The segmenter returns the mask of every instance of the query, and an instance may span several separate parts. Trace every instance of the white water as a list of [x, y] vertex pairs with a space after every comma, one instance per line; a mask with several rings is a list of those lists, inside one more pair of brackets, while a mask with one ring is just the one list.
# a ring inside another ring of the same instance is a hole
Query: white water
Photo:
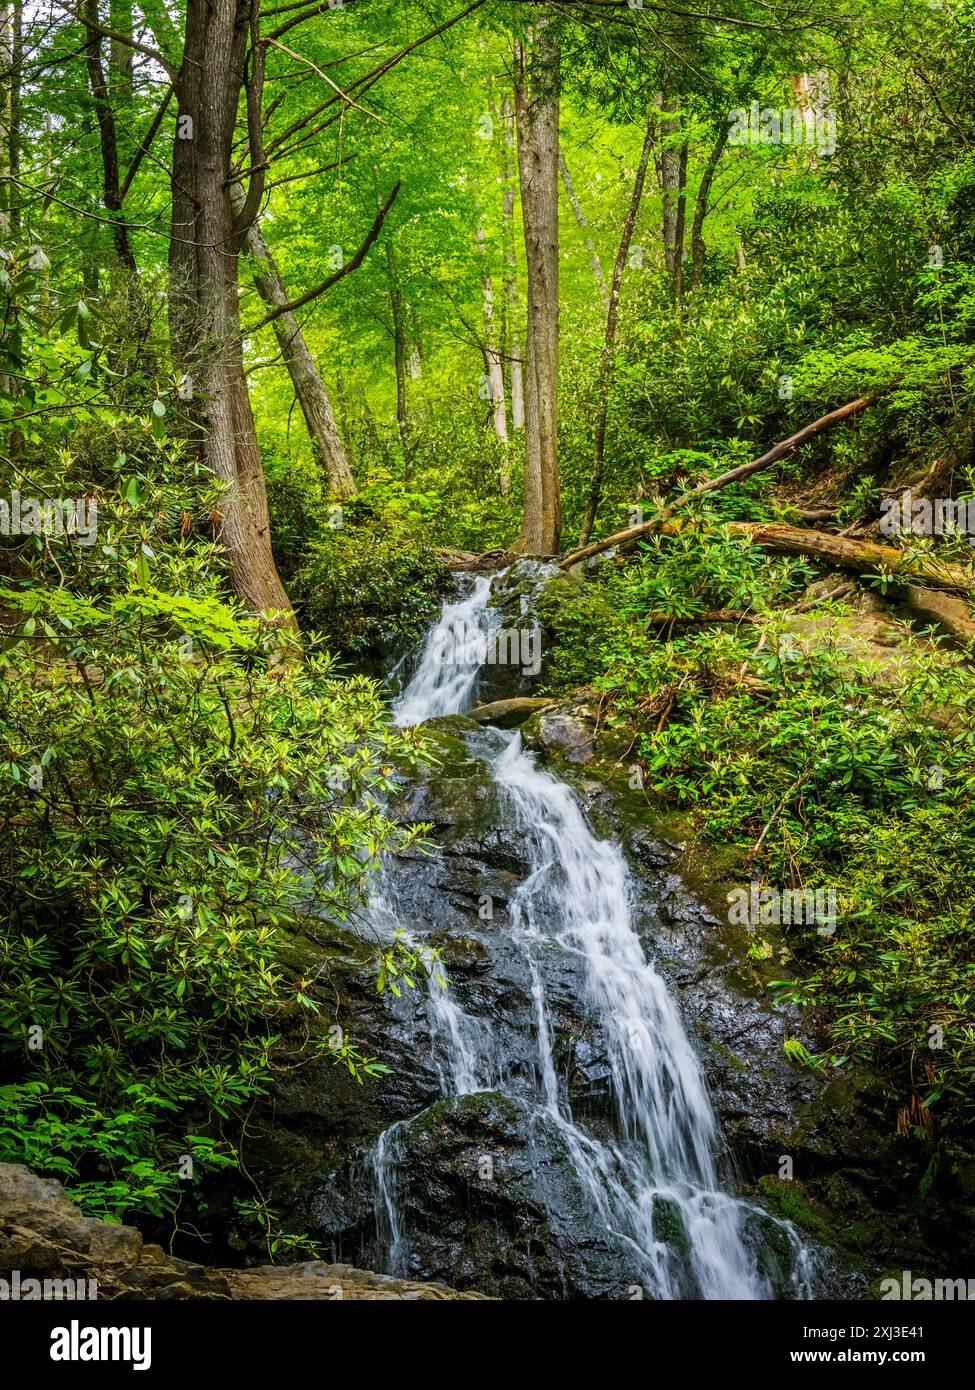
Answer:
[[[526, 956], [532, 982], [537, 1102], [560, 1132], [581, 1186], [605, 1230], [637, 1261], [646, 1293], [653, 1298], [760, 1299], [774, 1296], [745, 1231], [750, 1216], [770, 1217], [722, 1190], [715, 1160], [721, 1142], [701, 1069], [664, 982], [646, 958], [633, 925], [629, 873], [618, 846], [593, 835], [569, 786], [537, 767], [515, 733], [493, 761], [493, 773], [529, 854], [531, 870], [510, 901], [511, 934]], [[542, 960], [553, 947], [576, 958], [585, 979], [585, 1007], [605, 1038], [619, 1135], [616, 1142], [597, 1139], [576, 1122], [552, 1058], [550, 1012]], [[467, 601], [446, 606], [427, 639], [418, 671], [394, 708], [398, 722], [405, 724], [464, 710], [492, 625], [484, 612], [491, 580], [481, 578]], [[445, 984], [428, 979], [428, 1021], [444, 1096], [503, 1086], [489, 1028], [460, 1009]], [[392, 1272], [403, 1272], [407, 1245], [395, 1207], [400, 1123], [386, 1132], [373, 1152], [377, 1218]], [[680, 1214], [688, 1242], [685, 1256], [654, 1233], [655, 1206], [661, 1201]], [[792, 1296], [810, 1296], [806, 1252], [789, 1225], [780, 1222], [793, 1247]], [[446, 642], [469, 654], [469, 660], [448, 668], [439, 656]]]
[[431, 626], [424, 643], [416, 673], [393, 706], [394, 718], [399, 725], [413, 725], [434, 717], [452, 714], [466, 708], [478, 674], [487, 657], [490, 634], [495, 626], [495, 610], [489, 609], [487, 603], [493, 576], [478, 576], [469, 595], [458, 602], [445, 604], [437, 622]]

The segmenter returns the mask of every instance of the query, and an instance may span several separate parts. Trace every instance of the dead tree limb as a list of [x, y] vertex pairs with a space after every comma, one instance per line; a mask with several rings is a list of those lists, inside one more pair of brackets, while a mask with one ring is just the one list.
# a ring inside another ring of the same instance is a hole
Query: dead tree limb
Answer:
[[875, 395], [864, 395], [818, 419], [779, 443], [757, 459], [739, 466], [700, 484], [668, 505], [653, 519], [609, 536], [570, 553], [561, 562], [561, 568], [567, 569], [581, 561], [612, 547], [661, 530], [668, 518], [678, 509], [697, 497], [735, 482], [740, 482], [776, 462], [824, 430], [860, 412], [875, 399]]

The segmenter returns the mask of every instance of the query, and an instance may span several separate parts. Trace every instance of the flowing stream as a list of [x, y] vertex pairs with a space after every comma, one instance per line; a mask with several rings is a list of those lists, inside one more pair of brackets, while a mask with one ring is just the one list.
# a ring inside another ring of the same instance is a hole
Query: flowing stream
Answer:
[[[444, 1097], [497, 1089], [528, 1105], [557, 1132], [597, 1226], [640, 1271], [641, 1288], [649, 1298], [759, 1299], [775, 1297], [755, 1234], [756, 1216], [779, 1227], [792, 1252], [789, 1296], [811, 1297], [809, 1256], [792, 1229], [724, 1189], [718, 1162], [723, 1146], [700, 1065], [666, 984], [646, 957], [634, 926], [628, 868], [617, 844], [595, 837], [572, 790], [524, 751], [519, 734], [495, 731], [488, 746], [491, 770], [513, 831], [525, 845], [530, 871], [511, 894], [508, 929], [528, 968], [532, 991], [534, 1075], [531, 1097], [509, 1082], [490, 1027], [465, 1012], [436, 971], [427, 978], [427, 1025]], [[393, 707], [397, 723], [408, 724], [469, 709], [495, 621], [489, 605], [491, 578], [479, 576], [466, 599], [446, 605], [427, 636], [415, 674]], [[585, 985], [580, 1006], [605, 1038], [615, 1122], [612, 1138], [597, 1134], [575, 1118], [552, 1054], [552, 1006], [545, 965], [554, 952], [571, 959]], [[400, 1214], [398, 1166], [403, 1120], [384, 1132], [370, 1155], [377, 1226], [391, 1274], [408, 1272], [409, 1236]], [[376, 926], [389, 933], [397, 927], [396, 908], [382, 884], [374, 897], [371, 916]], [[659, 1238], [660, 1207], [678, 1215], [683, 1234], [680, 1244]]]

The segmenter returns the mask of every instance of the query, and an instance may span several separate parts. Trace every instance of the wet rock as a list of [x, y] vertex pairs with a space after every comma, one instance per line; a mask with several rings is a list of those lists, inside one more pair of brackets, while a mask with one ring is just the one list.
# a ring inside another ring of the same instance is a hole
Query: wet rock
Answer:
[[0, 1276], [7, 1284], [7, 1296], [35, 1299], [226, 1299], [431, 1300], [481, 1298], [479, 1292], [462, 1293], [443, 1285], [400, 1280], [343, 1265], [330, 1265], [317, 1260], [289, 1266], [263, 1266], [249, 1270], [213, 1269], [168, 1255], [157, 1245], [145, 1244], [135, 1229], [85, 1217], [66, 1196], [60, 1182], [40, 1178], [21, 1166], [0, 1164]]
[[527, 747], [538, 749], [577, 765], [587, 763], [596, 755], [596, 711], [588, 700], [576, 699], [551, 705], [531, 717], [523, 727], [522, 738]]
[[625, 1251], [592, 1221], [592, 1199], [584, 1192], [557, 1125], [550, 1118], [494, 1091], [444, 1099], [410, 1121], [399, 1135], [400, 1155], [395, 1174], [396, 1198], [405, 1235], [402, 1257], [407, 1274], [424, 1279], [440, 1279], [446, 1269], [459, 1288], [476, 1287], [506, 1299], [557, 1298], [621, 1299], [630, 1285], [640, 1283], [638, 1267], [629, 1263]]
[[[506, 738], [464, 717], [433, 721], [440, 765], [422, 770], [400, 789], [397, 814], [432, 823], [436, 852], [393, 859], [386, 887], [405, 931], [438, 950], [458, 1008], [481, 1025], [475, 1061], [482, 1093], [451, 1097], [442, 1037], [438, 1038], [424, 980], [398, 998], [377, 994], [367, 949], [353, 930], [311, 924], [300, 950], [327, 960], [343, 1025], [364, 1053], [381, 1058], [391, 1071], [360, 1087], [327, 1059], [281, 1082], [272, 1105], [256, 1112], [244, 1161], [290, 1228], [309, 1232], [333, 1261], [379, 1267], [387, 1253], [369, 1154], [386, 1127], [402, 1121], [404, 1273], [507, 1297], [625, 1298], [628, 1284], [642, 1282], [607, 1243], [591, 1201], [584, 1201], [558, 1135], [538, 1116], [533, 981], [526, 955], [511, 933], [511, 898], [532, 868], [528, 845], [484, 764]], [[817, 1294], [852, 1296], [891, 1258], [919, 1271], [930, 1268], [936, 1248], [961, 1249], [966, 1237], [951, 1232], [952, 1212], [972, 1204], [945, 1173], [930, 1183], [922, 1211], [903, 1194], [917, 1191], [931, 1158], [930, 1147], [893, 1140], [888, 1099], [866, 1078], [824, 1077], [790, 1064], [783, 1047], [789, 1037], [821, 1050], [815, 1027], [794, 1008], [774, 1007], [748, 950], [755, 942], [741, 929], [732, 932], [716, 898], [730, 869], [717, 861], [693, 874], [687, 837], [653, 821], [644, 798], [593, 776], [597, 762], [577, 766], [560, 759], [595, 830], [620, 842], [631, 868], [634, 920], [645, 949], [668, 984], [699, 1056], [729, 1150], [723, 1161], [724, 1179], [768, 1211], [769, 1278], [786, 1297], [782, 1260], [790, 1259], [775, 1221], [794, 1219], [818, 1248]], [[535, 957], [546, 983], [553, 1063], [579, 1122], [605, 1142], [617, 1133], [606, 1038], [585, 1007], [586, 987], [577, 959], [550, 942]], [[793, 1163], [794, 1211], [785, 1210], [778, 1175], [784, 1155]], [[477, 1157], [490, 1158], [501, 1184], [481, 1176]], [[661, 1207], [660, 1239], [681, 1240]], [[506, 1095], [491, 1089], [501, 1067]]]

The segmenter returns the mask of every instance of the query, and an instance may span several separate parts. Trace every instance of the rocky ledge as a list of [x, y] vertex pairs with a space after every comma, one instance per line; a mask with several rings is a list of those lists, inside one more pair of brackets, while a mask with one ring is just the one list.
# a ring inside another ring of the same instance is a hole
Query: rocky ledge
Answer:
[[477, 1292], [460, 1292], [441, 1284], [402, 1280], [343, 1265], [312, 1261], [284, 1266], [260, 1266], [243, 1270], [207, 1267], [170, 1256], [158, 1245], [145, 1243], [136, 1229], [87, 1217], [68, 1199], [61, 1182], [37, 1176], [21, 1165], [0, 1164], [0, 1281], [0, 1297], [24, 1300], [78, 1298], [266, 1300], [468, 1300], [485, 1298]]

